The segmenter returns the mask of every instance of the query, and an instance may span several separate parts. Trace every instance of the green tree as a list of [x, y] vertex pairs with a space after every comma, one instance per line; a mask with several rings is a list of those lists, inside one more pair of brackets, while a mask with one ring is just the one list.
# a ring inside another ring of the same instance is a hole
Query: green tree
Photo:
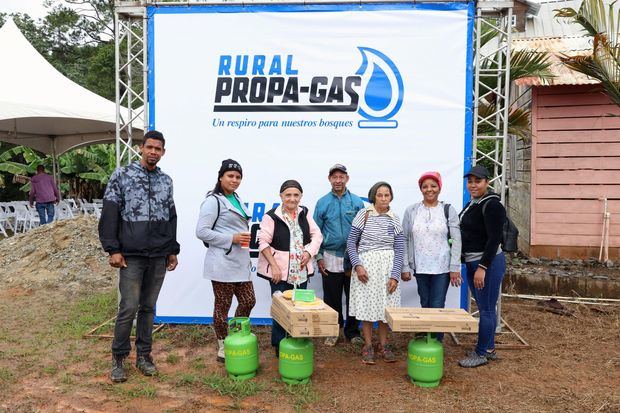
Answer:
[[615, 1], [606, 6], [602, 0], [584, 0], [578, 10], [571, 8], [563, 8], [556, 11], [556, 17], [567, 19], [581, 26], [586, 33], [593, 38], [593, 50], [591, 55], [585, 56], [561, 56], [562, 62], [570, 68], [600, 81], [604, 91], [616, 105], [620, 105], [620, 10], [617, 10]]
[[[109, 177], [115, 168], [116, 162], [114, 144], [100, 144], [73, 150], [59, 156], [58, 160], [60, 181], [59, 186], [62, 192], [69, 197], [76, 198], [101, 198]], [[0, 171], [5, 172], [12, 176], [31, 176], [35, 174], [37, 165], [44, 165], [47, 171], [52, 171], [52, 157], [48, 155], [43, 156], [32, 149], [24, 146], [15, 146], [0, 153]], [[19, 186], [19, 191], [26, 192], [30, 191], [30, 183]]]

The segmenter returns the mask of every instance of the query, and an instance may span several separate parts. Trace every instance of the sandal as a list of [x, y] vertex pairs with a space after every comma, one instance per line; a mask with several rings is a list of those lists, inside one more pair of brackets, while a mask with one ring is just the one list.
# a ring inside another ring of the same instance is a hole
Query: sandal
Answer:
[[362, 362], [365, 364], [369, 364], [371, 365], [375, 364], [375, 354], [372, 345], [368, 346], [364, 346], [362, 349]]
[[377, 352], [381, 357], [382, 355], [383, 360], [388, 363], [396, 362], [398, 360], [393, 352], [392, 346], [388, 344], [387, 344], [384, 346], [379, 345], [378, 348]]

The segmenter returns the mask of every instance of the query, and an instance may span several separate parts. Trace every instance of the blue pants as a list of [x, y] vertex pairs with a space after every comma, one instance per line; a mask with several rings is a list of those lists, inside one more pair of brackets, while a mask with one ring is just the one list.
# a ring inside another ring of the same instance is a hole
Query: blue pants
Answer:
[[131, 351], [130, 336], [134, 319], [137, 311], [136, 338], [137, 355], [149, 355], [152, 347], [152, 334], [154, 315], [154, 309], [166, 272], [166, 257], [149, 257], [125, 256], [127, 267], [120, 269], [119, 280], [119, 288], [121, 297], [114, 332], [114, 338], [112, 344], [112, 353], [116, 356], [126, 357]]
[[[444, 308], [447, 291], [449, 286], [450, 278], [449, 273], [445, 273], [441, 274], [415, 274], [416, 282], [421, 305], [422, 308]], [[437, 333], [433, 335], [441, 342], [443, 338], [443, 333]]]
[[483, 288], [479, 290], [474, 287], [473, 280], [475, 272], [478, 267], [479, 261], [466, 262], [466, 276], [470, 291], [476, 301], [479, 311], [480, 318], [479, 325], [478, 340], [476, 348], [476, 352], [481, 355], [488, 351], [493, 351], [495, 347], [494, 339], [497, 322], [496, 306], [501, 289], [502, 282], [506, 268], [505, 254], [501, 253], [495, 256], [486, 272]]
[[54, 203], [52, 202], [41, 203], [37, 202], [36, 207], [40, 220], [41, 225], [52, 222], [54, 218], [54, 211], [55, 213]]
[[[282, 326], [274, 320], [272, 320], [271, 344], [277, 349], [279, 348], [280, 341], [286, 337], [286, 332]], [[285, 281], [281, 281], [275, 285], [273, 282], [269, 282], [271, 289], [272, 296], [275, 291], [280, 291], [282, 292], [293, 289], [293, 285], [288, 283]], [[307, 289], [307, 281], [297, 286], [300, 289]]]

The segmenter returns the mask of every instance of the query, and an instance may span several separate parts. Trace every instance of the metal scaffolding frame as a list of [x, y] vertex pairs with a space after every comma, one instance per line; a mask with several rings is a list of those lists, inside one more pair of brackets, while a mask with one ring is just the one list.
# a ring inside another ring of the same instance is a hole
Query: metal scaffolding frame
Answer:
[[[484, 47], [476, 47], [475, 59], [474, 100], [474, 119], [472, 165], [485, 160], [491, 163], [493, 167], [491, 185], [495, 192], [499, 194], [504, 204], [506, 196], [506, 168], [508, 129], [508, 122], [510, 102], [510, 51], [512, 24], [512, 12], [513, 2], [499, 1], [478, 1], [475, 26], [476, 45], [481, 45], [481, 37], [485, 29], [490, 30], [497, 35], [492, 42], [487, 43]], [[480, 115], [479, 110], [480, 104], [494, 104], [494, 112]], [[492, 134], [479, 135], [480, 128], [492, 129]], [[489, 87], [485, 80], [490, 80], [491, 84], [495, 83], [496, 87]], [[491, 65], [482, 67], [482, 62], [491, 63]], [[481, 143], [485, 141], [492, 143], [485, 145]]]
[[[504, 203], [506, 198], [506, 166], [509, 110], [510, 104], [510, 51], [513, 1], [478, 0], [476, 7], [475, 32], [475, 44], [480, 45], [484, 27], [497, 33], [494, 41], [483, 48], [477, 47], [474, 52], [474, 73], [473, 138], [471, 160], [473, 165], [483, 161], [490, 162], [493, 166], [491, 185]], [[199, 1], [181, 0], [164, 2], [155, 0], [115, 0], [116, 88], [117, 119], [116, 138], [117, 165], [128, 163], [139, 154], [133, 149], [133, 136], [134, 124], [144, 131], [149, 130], [148, 107], [147, 26], [147, 5], [175, 5], [184, 6], [200, 4], [265, 4], [265, 1], [251, 2], [239, 0], [225, 1]], [[480, 116], [479, 109], [481, 103], [493, 103], [495, 107], [493, 113]], [[355, 4], [385, 2], [402, 2], [402, 0], [346, 1], [333, 0], [334, 2]], [[502, 332], [502, 327], [506, 324], [501, 317], [501, 298], [498, 304], [498, 323], [497, 332]], [[492, 130], [492, 134], [478, 135], [480, 126]], [[296, 4], [308, 4], [313, 2], [295, 1], [284, 1], [277, 3]], [[484, 81], [492, 78], [496, 86], [488, 87]], [[490, 67], [481, 67], [481, 62], [491, 62]], [[443, 0], [422, 0], [421, 2], [440, 2]]]
[[[492, 186], [504, 203], [506, 195], [506, 176], [505, 172], [508, 129], [508, 120], [510, 101], [510, 49], [513, 1], [486, 1], [482, 0], [477, 2], [475, 27], [476, 44], [480, 44], [483, 26], [497, 32], [497, 36], [491, 47], [479, 48], [475, 49], [474, 114], [472, 165], [484, 160], [491, 162], [493, 166]], [[115, 5], [116, 92], [117, 117], [116, 140], [117, 165], [128, 163], [137, 154], [133, 147], [134, 138], [133, 134], [134, 126], [141, 130], [148, 130], [148, 87], [146, 9], [147, 5], [167, 5], [176, 4], [185, 6], [195, 4], [250, 4], [246, 2], [234, 1], [223, 2], [205, 1], [201, 2], [184, 0], [161, 2], [154, 0], [116, 0]], [[481, 117], [478, 111], [481, 102], [492, 102], [496, 105], [493, 113]], [[494, 130], [493, 134], [481, 136], [477, 133], [481, 125]], [[488, 88], [483, 80], [493, 78], [497, 87]], [[480, 68], [481, 61], [494, 62], [491, 68]], [[373, 1], [357, 1], [349, 3], [373, 3]], [[491, 145], [482, 145], [483, 141], [491, 142]], [[287, 2], [287, 4], [300, 4], [300, 2]]]
[[116, 162], [117, 166], [129, 163], [140, 155], [133, 147], [135, 141], [141, 141], [142, 135], [134, 138], [134, 129], [141, 131], [148, 131], [148, 112], [147, 55], [146, 6], [149, 1], [126, 1], [116, 0], [115, 5], [114, 23], [115, 29], [115, 76], [116, 98]]

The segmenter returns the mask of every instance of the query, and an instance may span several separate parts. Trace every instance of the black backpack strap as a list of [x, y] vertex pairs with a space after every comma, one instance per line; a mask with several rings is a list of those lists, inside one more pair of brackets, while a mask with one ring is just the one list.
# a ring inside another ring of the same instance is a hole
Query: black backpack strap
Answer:
[[448, 231], [448, 234], [447, 235], [449, 240], [451, 237], [450, 233], [449, 216], [450, 204], [446, 203], [445, 205], [444, 203], [444, 214], [446, 218], [446, 222]]
[[[206, 198], [210, 197], [208, 196], [212, 196], [216, 199], [217, 205], [217, 214], [212, 226], [211, 229], [212, 230], [214, 229], [219, 218], [221, 210], [220, 207], [220, 202], [218, 198], [214, 195], [213, 194], [209, 194]], [[203, 245], [204, 244], [206, 248], [209, 248], [209, 244], [205, 241], [203, 241]], [[231, 250], [227, 251], [230, 252], [230, 251]]]

